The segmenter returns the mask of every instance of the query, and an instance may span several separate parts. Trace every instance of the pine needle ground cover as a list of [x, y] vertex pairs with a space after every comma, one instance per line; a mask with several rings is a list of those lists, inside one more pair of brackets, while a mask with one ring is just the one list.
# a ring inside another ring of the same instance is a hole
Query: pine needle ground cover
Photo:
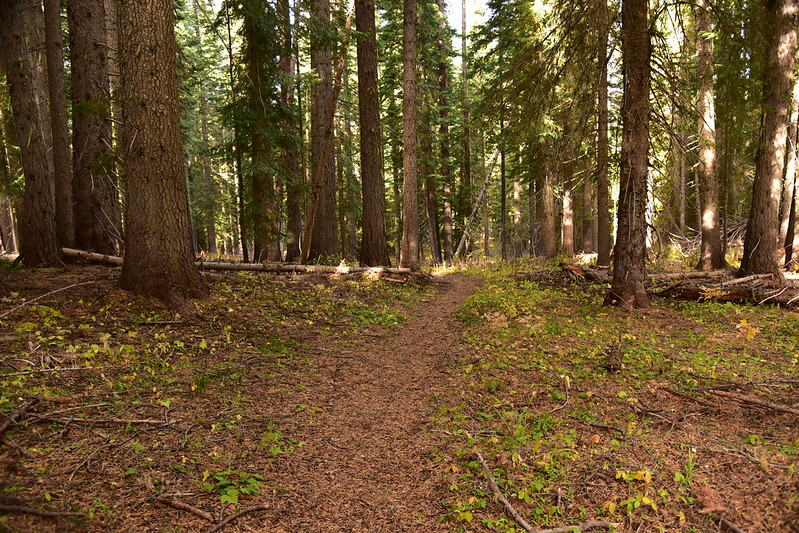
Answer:
[[[517, 522], [507, 516], [486, 483], [486, 474], [475, 454], [480, 451], [491, 469], [499, 489], [526, 520], [542, 528], [599, 520], [618, 523], [617, 531], [716, 531], [725, 520], [749, 532], [792, 531], [799, 519], [799, 322], [799, 314], [775, 307], [655, 300], [652, 309], [638, 311], [601, 307], [605, 286], [573, 283], [566, 279], [538, 283], [514, 280], [513, 272], [521, 265], [483, 271], [485, 286], [465, 301], [458, 316], [468, 326], [464, 340], [470, 347], [469, 354], [458, 363], [448, 405], [439, 410], [439, 421], [449, 437], [451, 453], [444, 455], [451, 497], [447, 499], [450, 520], [464, 530], [522, 531]], [[778, 411], [746, 400], [768, 402], [793, 412]], [[610, 366], [607, 359], [615, 351], [619, 360]]]

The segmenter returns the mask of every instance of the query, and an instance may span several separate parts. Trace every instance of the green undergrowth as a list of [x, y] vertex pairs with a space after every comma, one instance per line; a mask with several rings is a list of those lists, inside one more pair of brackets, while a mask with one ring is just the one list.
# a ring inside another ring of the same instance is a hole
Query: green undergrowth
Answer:
[[[517, 263], [479, 272], [486, 279], [482, 288], [463, 303], [457, 316], [466, 327], [464, 341], [470, 348], [454, 369], [457, 388], [442, 400], [437, 419], [451, 443], [441, 460], [449, 490], [447, 523], [456, 530], [522, 531], [519, 525], [496, 505], [475, 452], [483, 454], [501, 491], [528, 521], [542, 528], [581, 523], [590, 519], [616, 523], [616, 531], [706, 531], [719, 525], [711, 511], [715, 497], [730, 517], [753, 504], [740, 497], [739, 486], [746, 476], [750, 490], [768, 491], [788, 491], [797, 480], [799, 433], [794, 418], [776, 412], [753, 413], [735, 402], [714, 396], [709, 390], [736, 391], [786, 405], [796, 403], [799, 368], [799, 314], [774, 307], [654, 300], [651, 310], [631, 311], [602, 306], [605, 286], [571, 283], [565, 276], [559, 281], [554, 265]], [[546, 283], [514, 279], [514, 271], [532, 269], [549, 272]], [[607, 364], [607, 354], [614, 345], [621, 349], [620, 369]], [[730, 472], [730, 460], [741, 464], [740, 470]], [[797, 505], [785, 495], [782, 508]], [[769, 473], [758, 478], [758, 464]], [[773, 523], [780, 519], [771, 510]]]
[[[14, 290], [14, 277], [4, 281], [12, 291], [3, 301], [3, 310], [15, 309], [0, 322], [4, 335], [0, 343], [0, 423], [20, 408], [27, 411], [2, 434], [9, 444], [0, 446], [15, 459], [0, 469], [0, 504], [8, 497], [36, 508], [82, 513], [62, 523], [88, 531], [151, 529], [146, 507], [126, 505], [125, 500], [142, 502], [173, 493], [197, 495], [192, 504], [218, 515], [231, 513], [262, 495], [282, 494], [290, 480], [274, 474], [286, 458], [305, 452], [304, 429], [313, 427], [326, 408], [326, 399], [318, 395], [319, 372], [331, 363], [323, 358], [334, 341], [368, 328], [394, 328], [410, 316], [413, 303], [432, 294], [424, 284], [361, 279], [302, 278], [279, 280], [262, 275], [236, 274], [213, 284], [211, 297], [191, 304], [188, 316], [182, 316], [154, 301], [137, 298], [108, 284], [101, 293], [65, 291], [31, 306], [20, 305], [38, 294]], [[23, 515], [0, 516], [0, 530], [46, 530], [47, 520]], [[156, 505], [154, 519], [166, 527], [174, 518]]]

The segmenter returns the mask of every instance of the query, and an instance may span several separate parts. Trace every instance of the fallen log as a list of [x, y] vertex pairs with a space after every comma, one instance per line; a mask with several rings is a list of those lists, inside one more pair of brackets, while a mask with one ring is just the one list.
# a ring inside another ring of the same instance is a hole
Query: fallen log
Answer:
[[123, 258], [121, 257], [111, 255], [95, 253], [71, 248], [62, 248], [61, 251], [64, 256], [72, 258], [81, 259], [94, 262], [98, 262], [113, 266], [121, 266], [123, 263]]
[[653, 295], [686, 300], [700, 300], [724, 302], [762, 304], [767, 303], [789, 307], [799, 305], [799, 290], [790, 286], [781, 286], [769, 288], [761, 284], [756, 286], [750, 285], [712, 285], [676, 284]]
[[[252, 271], [275, 272], [319, 274], [334, 274], [371, 273], [379, 274], [383, 273], [400, 274], [412, 274], [413, 270], [406, 268], [338, 266], [271, 263], [245, 263], [214, 261], [196, 261], [196, 266], [202, 270], [235, 271]], [[69, 248], [62, 248], [61, 251], [64, 256], [102, 263], [113, 266], [121, 266], [123, 262], [123, 257], [101, 254]]]

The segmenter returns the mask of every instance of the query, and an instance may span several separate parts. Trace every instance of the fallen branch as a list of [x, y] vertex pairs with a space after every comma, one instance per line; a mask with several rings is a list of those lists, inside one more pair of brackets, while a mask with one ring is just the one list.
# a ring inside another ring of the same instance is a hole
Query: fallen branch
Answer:
[[205, 532], [206, 533], [214, 533], [221, 530], [229, 523], [248, 513], [264, 510], [268, 510], [270, 508], [266, 505], [256, 505], [245, 508], [238, 512], [233, 514], [222, 520], [216, 525]]
[[507, 513], [528, 533], [571, 533], [587, 531], [594, 529], [609, 529], [613, 527], [619, 527], [621, 524], [602, 521], [588, 521], [578, 525], [564, 526], [549, 529], [541, 530], [534, 529], [516, 510], [503, 494], [497, 485], [490, 468], [480, 452], [475, 450], [475, 454], [485, 473], [490, 487], [492, 491], [503, 504]]
[[799, 409], [784, 405], [770, 402], [754, 397], [745, 395], [717, 390], [708, 390], [708, 392], [718, 396], [730, 398], [740, 402], [770, 409], [776, 411], [799, 415]]
[[689, 400], [709, 408], [717, 409], [719, 407], [712, 403], [672, 389], [663, 387], [659, 390], [661, 390], [675, 396]]
[[77, 418], [71, 417], [66, 419], [62, 418], [51, 417], [46, 415], [36, 415], [33, 419], [37, 421], [48, 421], [60, 424], [75, 423], [79, 423], [99, 425], [110, 424], [114, 425], [118, 424], [123, 425], [148, 425], [148, 424], [164, 426], [172, 424], [176, 421], [168, 421], [156, 419], [119, 419], [113, 418], [97, 419]]
[[0, 373], [0, 378], [5, 377], [19, 376], [54, 372], [71, 371], [101, 370], [113, 367], [110, 366], [102, 366], [98, 367], [65, 367], [53, 368], [7, 373]]
[[79, 286], [90, 284], [97, 282], [94, 280], [90, 280], [92, 281], [87, 281], [73, 284], [51, 291], [45, 294], [23, 303], [0, 315], [0, 319], [4, 318], [10, 314], [26, 306], [42, 299], [46, 297], [65, 290]]
[[490, 487], [492, 491], [503, 504], [507, 513], [526, 531], [529, 533], [535, 533], [536, 530], [521, 516], [503, 494], [497, 485], [490, 468], [479, 451], [475, 451], [475, 454], [485, 473]]
[[732, 522], [723, 517], [720, 517], [719, 520], [720, 520], [720, 524], [723, 525], [735, 533], [744, 533], [746, 532]]
[[78, 512], [72, 512], [50, 511], [41, 510], [25, 505], [8, 505], [0, 504], [0, 512], [33, 515], [41, 517], [52, 518], [78, 516], [84, 516], [84, 513]]
[[19, 418], [38, 403], [38, 398], [31, 398], [11, 412], [8, 416], [4, 415], [6, 419], [0, 426], [0, 435], [1, 437], [11, 425], [16, 423], [18, 418]]
[[191, 505], [175, 500], [164, 497], [157, 497], [156, 501], [170, 506], [176, 509], [187, 511], [210, 522], [214, 522], [214, 517], [209, 513]]

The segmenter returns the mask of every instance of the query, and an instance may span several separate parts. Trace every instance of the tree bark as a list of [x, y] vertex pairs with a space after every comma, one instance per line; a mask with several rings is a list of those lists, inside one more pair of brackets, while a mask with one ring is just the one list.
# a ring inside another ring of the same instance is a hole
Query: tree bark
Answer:
[[699, 163], [697, 167], [697, 176], [700, 192], [699, 204], [701, 208], [701, 236], [700, 255], [697, 270], [715, 270], [723, 267], [725, 263], [722, 247], [719, 214], [716, 137], [714, 99], [713, 68], [713, 42], [711, 34], [713, 30], [710, 8], [708, 0], [698, 0], [695, 13], [696, 22], [697, 74], [697, 107], [698, 115]]
[[334, 146], [332, 142], [333, 114], [334, 103], [333, 98], [332, 57], [330, 38], [330, 24], [331, 9], [329, 0], [312, 0], [311, 5], [311, 18], [316, 31], [311, 35], [311, 67], [319, 79], [311, 88], [311, 167], [317, 205], [310, 237], [310, 246], [308, 250], [308, 259], [312, 260], [324, 256], [333, 256], [339, 254], [339, 245], [336, 227], [336, 179], [334, 153]]
[[385, 213], [385, 187], [382, 170], [380, 117], [378, 83], [377, 49], [375, 19], [375, 0], [356, 0], [355, 5], [356, 28], [358, 32], [357, 45], [359, 115], [360, 125], [360, 143], [362, 202], [363, 208], [360, 262], [362, 266], [390, 266], [386, 234]]
[[403, 169], [403, 226], [401, 252], [399, 267], [419, 270], [418, 176], [417, 101], [417, 82], [416, 78], [417, 56], [417, 0], [403, 0], [403, 142], [404, 146]]
[[105, 254], [116, 254], [114, 213], [117, 199], [113, 176], [112, 132], [110, 118], [106, 32], [104, 4], [95, 0], [69, 0], [67, 7], [70, 30], [70, 46], [72, 73], [73, 171], [73, 189], [75, 232], [75, 244], [78, 248]]
[[559, 165], [560, 173], [560, 181], [562, 193], [561, 245], [562, 253], [568, 257], [573, 257], [575, 253], [574, 244], [574, 238], [575, 234], [574, 225], [573, 182], [574, 158], [570, 120], [567, 115], [561, 140], [562, 146], [562, 160]]
[[649, 305], [645, 287], [647, 180], [648, 171], [650, 62], [651, 42], [648, 30], [648, 0], [622, 0], [622, 50], [624, 81], [624, 92], [621, 114], [623, 126], [618, 213], [618, 226], [614, 257], [613, 279], [610, 290], [606, 296], [605, 303], [641, 308]]
[[126, 29], [127, 37], [121, 40], [120, 61], [122, 110], [127, 122], [124, 130], [126, 199], [125, 205], [126, 237], [125, 260], [120, 277], [120, 287], [141, 294], [155, 296], [180, 305], [184, 299], [207, 295], [207, 289], [193, 261], [189, 222], [188, 198], [185, 181], [178, 97], [173, 9], [172, 0], [129, 0], [120, 4], [118, 26]]
[[744, 245], [744, 250], [739, 275], [762, 274], [770, 273], [781, 276], [778, 257], [779, 203], [785, 155], [790, 92], [797, 45], [797, 15], [799, 11], [799, 2], [795, 0], [772, 0], [767, 2], [771, 32], [768, 53], [768, 66], [765, 70], [763, 90], [763, 112], [759, 143], [756, 159], [751, 208]]
[[597, 154], [596, 158], [597, 170], [597, 264], [606, 266], [610, 264], [611, 234], [610, 223], [608, 168], [608, 154], [609, 150], [608, 133], [608, 71], [607, 67], [609, 59], [608, 44], [608, 38], [610, 27], [607, 0], [598, 0], [600, 27], [600, 38], [598, 44], [598, 63], [599, 67], [598, 78], [597, 144]]
[[20, 234], [20, 253], [26, 266], [59, 266], [61, 262], [55, 229], [54, 187], [48, 161], [46, 139], [43, 128], [48, 123], [41, 115], [36, 100], [37, 92], [31, 75], [33, 68], [30, 63], [30, 55], [24, 33], [21, 12], [22, 3], [18, 0], [0, 1], [0, 50], [7, 80], [14, 119], [15, 134], [20, 146], [20, 153], [25, 176], [24, 206]]
[[[302, 232], [301, 191], [302, 182], [299, 170], [297, 150], [293, 138], [298, 132], [294, 118], [289, 118], [283, 123], [287, 135], [291, 137], [289, 146], [282, 149], [281, 156], [285, 178], [287, 229], [286, 261], [294, 261], [300, 257], [300, 240]], [[282, 72], [281, 89], [281, 100], [287, 110], [294, 111], [294, 90], [292, 80], [295, 63], [289, 0], [278, 0], [277, 5], [281, 39], [280, 68]]]
[[548, 137], [544, 142], [543, 154], [544, 160], [544, 168], [542, 190], [542, 209], [544, 222], [543, 229], [543, 253], [546, 258], [554, 258], [557, 254], [557, 241], [555, 231], [554, 190], [553, 168], [555, 164], [553, 160], [552, 147], [552, 141]]
[[66, 105], [66, 85], [65, 78], [60, 4], [59, 0], [44, 0], [46, 50], [50, 109], [50, 120], [52, 129], [56, 223], [57, 239], [60, 247], [72, 247], [75, 243], [75, 230], [72, 206], [72, 179], [69, 150], [70, 149]]
[[438, 52], [439, 56], [438, 67], [439, 122], [439, 134], [441, 165], [441, 176], [443, 192], [443, 256], [445, 262], [451, 262], [453, 257], [452, 184], [452, 179], [449, 161], [450, 157], [449, 130], [449, 106], [447, 98], [448, 79], [447, 60], [447, 52], [448, 48], [445, 39], [447, 29], [446, 6], [446, 0], [438, 0], [439, 19], [438, 28], [439, 35], [438, 40]]
[[462, 100], [463, 120], [461, 144], [462, 148], [461, 179], [461, 198], [459, 210], [465, 218], [471, 210], [472, 182], [470, 117], [469, 104], [468, 73], [467, 38], [467, 0], [462, 1], [461, 64]]
[[785, 263], [786, 267], [790, 267], [794, 247], [799, 245], [799, 241], [794, 241], [794, 228], [791, 224], [791, 220], [795, 217], [795, 205], [794, 200], [796, 192], [797, 160], [797, 144], [799, 128], [799, 77], [794, 82], [792, 96], [791, 113], [788, 128], [786, 162], [786, 167], [784, 173], [783, 185], [782, 208], [780, 222], [780, 232], [777, 241], [784, 247]]
[[422, 161], [421, 165], [424, 178], [424, 194], [426, 211], [428, 223], [428, 233], [432, 263], [436, 265], [440, 264], [442, 259], [441, 243], [439, 235], [438, 201], [436, 177], [432, 164], [434, 160], [432, 137], [433, 133], [426, 121], [424, 131], [421, 137]]

